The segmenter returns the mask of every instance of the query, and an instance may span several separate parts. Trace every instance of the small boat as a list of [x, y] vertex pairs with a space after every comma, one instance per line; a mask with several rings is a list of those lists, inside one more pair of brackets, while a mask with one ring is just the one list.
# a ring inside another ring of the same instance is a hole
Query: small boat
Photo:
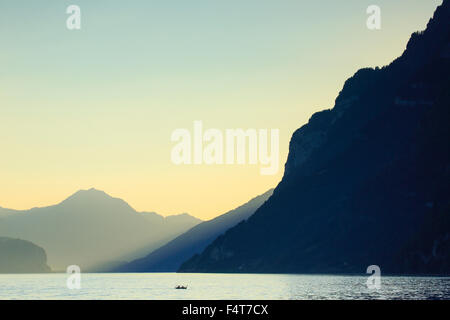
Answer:
[[174, 288], [177, 289], [187, 289], [187, 286], [178, 285]]

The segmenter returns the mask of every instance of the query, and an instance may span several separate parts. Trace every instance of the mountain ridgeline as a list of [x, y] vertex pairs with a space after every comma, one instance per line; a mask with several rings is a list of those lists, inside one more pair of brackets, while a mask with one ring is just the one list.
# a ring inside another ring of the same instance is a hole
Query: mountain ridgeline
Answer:
[[[54, 271], [63, 271], [70, 265], [78, 265], [85, 271], [105, 271], [126, 261], [140, 257], [157, 248], [201, 222], [202, 221], [187, 214], [171, 216], [165, 218], [155, 213], [137, 212], [124, 201], [120, 199], [111, 197], [102, 191], [92, 189], [79, 191], [60, 203], [53, 206], [20, 211], [0, 209], [0, 236], [24, 239], [32, 242], [46, 250], [48, 257], [48, 263]], [[1, 260], [5, 259], [0, 255]]]
[[364, 273], [369, 265], [379, 265], [383, 273], [412, 274], [450, 274], [450, 186], [449, 127], [450, 89], [450, 0], [444, 0], [423, 32], [414, 33], [408, 43], [403, 55], [386, 67], [360, 70], [346, 82], [335, 102], [334, 108], [314, 114], [306, 125], [297, 130], [292, 136], [284, 177], [269, 200], [260, 207], [253, 216], [220, 236], [199, 255], [194, 256], [181, 266], [180, 272], [353, 273]]
[[131, 262], [114, 269], [115, 272], [176, 272], [183, 262], [195, 254], [201, 253], [210, 243], [227, 230], [242, 221], [250, 217], [273, 193], [273, 188], [265, 193], [251, 200], [247, 203], [235, 209], [208, 221], [202, 222], [160, 248], [157, 249], [145, 257]]

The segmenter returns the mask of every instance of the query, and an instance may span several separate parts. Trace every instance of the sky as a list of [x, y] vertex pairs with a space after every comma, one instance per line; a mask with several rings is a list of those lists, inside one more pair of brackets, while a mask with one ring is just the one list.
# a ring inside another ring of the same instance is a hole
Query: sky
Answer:
[[[308, 121], [314, 112], [333, 107], [334, 101], [346, 80], [360, 68], [386, 65], [402, 53], [411, 33], [423, 29], [441, 0], [327, 0], [313, 1], [291, 0], [231, 0], [223, 1], [191, 0], [148, 1], [78, 0], [0, 0], [0, 207], [20, 209], [56, 204], [80, 189], [96, 188], [123, 199], [138, 211], [155, 211], [163, 215], [187, 212], [202, 219], [209, 219], [236, 207], [277, 185], [282, 176], [292, 133]], [[201, 120], [205, 129], [280, 129], [279, 172], [274, 175], [260, 175], [260, 165], [175, 165], [170, 158], [174, 144], [170, 136], [175, 129], [184, 128], [192, 131], [195, 120]], [[81, 30], [67, 30], [66, 7], [77, 4], [81, 10]], [[381, 30], [369, 30], [366, 26], [368, 5], [378, 5], [381, 9]]]

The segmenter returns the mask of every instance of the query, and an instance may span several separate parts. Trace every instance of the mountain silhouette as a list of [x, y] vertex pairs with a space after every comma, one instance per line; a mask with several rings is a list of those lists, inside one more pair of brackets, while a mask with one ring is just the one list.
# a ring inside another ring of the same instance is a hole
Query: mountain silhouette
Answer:
[[414, 274], [450, 274], [450, 203], [449, 111], [450, 107], [450, 0], [445, 0], [428, 23], [426, 30], [412, 35], [402, 56], [386, 67], [360, 70], [351, 78], [347, 80], [332, 109], [314, 114], [306, 125], [297, 130], [292, 137], [284, 176], [271, 198], [257, 210], [253, 216], [220, 236], [199, 255], [192, 257], [181, 266], [180, 272], [260, 272], [307, 273], [364, 273], [369, 265], [379, 265], [383, 273]]
[[0, 237], [0, 273], [45, 273], [51, 271], [47, 263], [47, 259], [45, 251], [43, 249], [28, 241], [3, 237]]
[[123, 265], [112, 270], [116, 272], [176, 272], [182, 263], [193, 255], [200, 253], [216, 238], [230, 228], [242, 221], [250, 217], [273, 193], [273, 189], [261, 195], [252, 199], [247, 203], [235, 209], [208, 221], [202, 222], [151, 253], [145, 257]]
[[123, 200], [111, 197], [102, 191], [92, 189], [79, 191], [57, 205], [41, 208], [35, 208], [24, 211], [1, 211], [5, 213], [0, 216], [0, 236], [18, 238], [30, 241], [44, 248], [48, 256], [48, 262], [52, 269], [58, 271], [65, 270], [68, 265], [79, 265], [83, 270], [100, 271], [120, 262], [140, 257], [170, 240], [202, 221], [186, 214], [165, 218], [155, 213], [138, 213]]

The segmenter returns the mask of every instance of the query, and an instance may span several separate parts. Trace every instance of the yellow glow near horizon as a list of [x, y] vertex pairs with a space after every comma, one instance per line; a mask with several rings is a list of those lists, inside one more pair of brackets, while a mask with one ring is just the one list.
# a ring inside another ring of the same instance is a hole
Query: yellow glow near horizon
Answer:
[[[0, 36], [2, 40], [0, 82], [0, 207], [20, 209], [56, 204], [80, 189], [96, 188], [126, 201], [138, 211], [154, 211], [164, 215], [187, 212], [202, 219], [209, 219], [236, 207], [276, 186], [282, 177], [291, 134], [306, 122], [314, 112], [331, 108], [346, 79], [360, 68], [386, 65], [401, 54], [412, 32], [423, 29], [440, 1], [380, 0], [383, 22], [381, 31], [368, 31], [365, 24], [368, 1], [353, 0], [338, 4], [334, 1], [319, 4], [306, 1], [232, 1], [213, 3], [199, 0], [189, 4], [179, 1], [180, 8], [138, 0], [134, 6], [100, 1], [77, 1], [83, 12], [82, 30], [69, 32], [65, 28], [65, 3], [46, 3], [42, 9], [37, 3], [19, 0], [2, 5], [0, 12]], [[170, 162], [171, 132], [179, 127], [192, 130], [193, 120], [202, 120], [206, 128], [280, 129], [280, 171], [274, 176], [260, 176], [259, 165], [175, 165]]]

